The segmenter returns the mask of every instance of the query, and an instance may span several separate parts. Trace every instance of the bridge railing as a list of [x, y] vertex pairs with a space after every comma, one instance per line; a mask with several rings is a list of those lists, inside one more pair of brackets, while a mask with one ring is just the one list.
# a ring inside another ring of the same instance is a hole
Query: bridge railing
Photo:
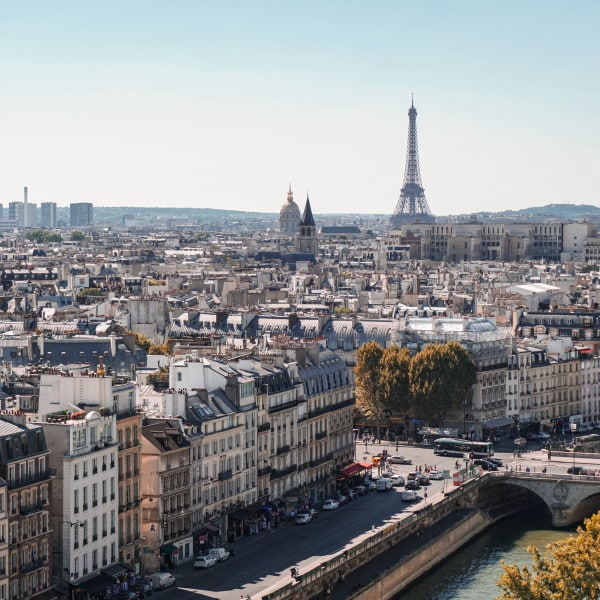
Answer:
[[544, 473], [540, 471], [535, 472], [517, 471], [501, 471], [496, 472], [489, 472], [482, 477], [503, 478], [511, 478], [557, 480], [589, 481], [591, 482], [600, 483], [600, 475], [584, 474], [579, 475], [560, 473]]

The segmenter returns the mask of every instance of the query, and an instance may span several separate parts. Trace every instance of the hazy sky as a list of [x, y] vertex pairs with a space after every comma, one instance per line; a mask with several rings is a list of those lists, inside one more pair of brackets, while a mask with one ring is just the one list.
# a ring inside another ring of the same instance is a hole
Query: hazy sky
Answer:
[[402, 185], [411, 92], [416, 106], [421, 173], [429, 205], [435, 214], [451, 214], [565, 202], [598, 204], [600, 163], [600, 3], [596, 0], [294, 1], [146, 0], [0, 1], [0, 204], [22, 199], [24, 186], [28, 186], [30, 202], [92, 202], [97, 205], [226, 207], [247, 210], [278, 211], [290, 184], [301, 207], [308, 190], [314, 212], [393, 212]]

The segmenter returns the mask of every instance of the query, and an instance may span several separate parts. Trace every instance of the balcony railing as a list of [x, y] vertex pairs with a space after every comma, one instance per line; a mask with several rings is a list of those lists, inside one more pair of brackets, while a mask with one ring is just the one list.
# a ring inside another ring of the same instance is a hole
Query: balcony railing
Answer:
[[34, 570], [43, 567], [46, 561], [43, 557], [39, 559], [30, 561], [29, 563], [23, 563], [20, 568], [21, 573], [26, 573]]
[[295, 400], [289, 401], [288, 402], [268, 407], [268, 412], [270, 413], [274, 413], [282, 411], [288, 409], [293, 408], [293, 407], [298, 405], [299, 402], [296, 398]]
[[297, 465], [295, 464], [283, 469], [272, 469], [270, 477], [271, 480], [281, 478], [286, 476], [292, 473], [297, 471]]
[[16, 477], [13, 479], [9, 479], [9, 489], [14, 489], [26, 486], [35, 483], [43, 481], [48, 480], [50, 476], [50, 470], [46, 469], [36, 474], [25, 475], [20, 477]]
[[19, 505], [19, 511], [21, 515], [28, 515], [38, 511], [42, 510], [43, 506], [41, 501], [33, 503], [26, 505]]
[[218, 480], [221, 481], [231, 479], [233, 474], [231, 469], [229, 469], [218, 473]]

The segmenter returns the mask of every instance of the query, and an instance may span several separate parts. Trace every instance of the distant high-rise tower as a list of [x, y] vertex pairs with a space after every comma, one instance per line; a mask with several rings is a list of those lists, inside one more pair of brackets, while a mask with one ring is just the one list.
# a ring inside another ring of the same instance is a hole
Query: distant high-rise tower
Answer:
[[51, 228], [55, 228], [57, 224], [57, 204], [53, 202], [41, 202], [40, 213], [41, 223], [42, 227]]
[[29, 218], [28, 201], [28, 188], [24, 186], [24, 196], [23, 219], [23, 227], [26, 228], [30, 226]]
[[70, 226], [74, 227], [89, 226], [93, 224], [93, 203], [70, 203]]
[[407, 223], [430, 223], [436, 221], [431, 213], [422, 187], [418, 155], [417, 133], [416, 122], [417, 112], [412, 101], [408, 112], [409, 120], [409, 125], [407, 147], [407, 152], [404, 181], [394, 213], [390, 218], [389, 225], [394, 228]]

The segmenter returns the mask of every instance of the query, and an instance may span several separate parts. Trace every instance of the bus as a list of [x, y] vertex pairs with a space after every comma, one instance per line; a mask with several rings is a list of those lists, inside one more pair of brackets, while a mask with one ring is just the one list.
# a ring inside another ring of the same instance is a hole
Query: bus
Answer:
[[477, 442], [464, 439], [448, 438], [439, 438], [433, 441], [434, 454], [445, 456], [455, 456], [462, 457], [466, 454], [472, 454], [474, 458], [484, 458], [493, 456], [494, 452], [492, 442]]

